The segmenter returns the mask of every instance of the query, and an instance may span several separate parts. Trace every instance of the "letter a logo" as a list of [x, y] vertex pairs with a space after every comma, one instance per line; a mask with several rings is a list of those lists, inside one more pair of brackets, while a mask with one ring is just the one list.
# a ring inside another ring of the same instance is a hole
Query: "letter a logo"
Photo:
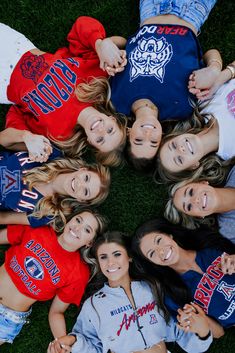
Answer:
[[223, 294], [226, 300], [229, 301], [232, 299], [235, 293], [235, 286], [233, 285], [228, 285], [226, 282], [222, 281], [217, 288], [217, 291]]
[[1, 185], [1, 189], [3, 200], [9, 192], [16, 192], [20, 191], [20, 171], [18, 170], [12, 171], [14, 172], [9, 171], [6, 167], [0, 167]]

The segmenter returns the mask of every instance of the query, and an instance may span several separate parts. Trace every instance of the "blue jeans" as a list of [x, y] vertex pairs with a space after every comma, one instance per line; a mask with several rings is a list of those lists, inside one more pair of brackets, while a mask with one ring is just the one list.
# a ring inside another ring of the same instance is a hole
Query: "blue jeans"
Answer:
[[19, 333], [21, 330], [23, 326], [27, 321], [26, 319], [30, 314], [32, 310], [32, 309], [26, 312], [19, 312], [11, 309], [1, 304], [0, 305], [0, 341], [10, 343], [12, 343], [14, 339]]
[[174, 15], [192, 24], [196, 29], [198, 33], [201, 27], [204, 23], [208, 17], [211, 10], [215, 4], [217, 0], [140, 0], [140, 23], [151, 17], [161, 15], [169, 14]]

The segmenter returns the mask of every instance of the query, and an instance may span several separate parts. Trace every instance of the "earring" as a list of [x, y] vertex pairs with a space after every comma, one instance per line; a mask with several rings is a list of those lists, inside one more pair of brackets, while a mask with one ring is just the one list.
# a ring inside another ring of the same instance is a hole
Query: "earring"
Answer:
[[129, 258], [129, 262], [133, 262], [133, 259], [131, 258]]

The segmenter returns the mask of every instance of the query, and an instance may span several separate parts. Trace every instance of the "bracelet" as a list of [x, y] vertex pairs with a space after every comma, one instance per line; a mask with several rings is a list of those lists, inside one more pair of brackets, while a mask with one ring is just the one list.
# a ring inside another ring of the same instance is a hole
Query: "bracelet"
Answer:
[[228, 69], [230, 71], [231, 75], [231, 79], [234, 79], [235, 77], [235, 68], [233, 64], [228, 64], [230, 65], [227, 65], [226, 69]]
[[133, 111], [134, 114], [136, 114], [136, 113], [139, 109], [147, 107], [154, 111], [158, 111], [157, 107], [153, 104], [145, 103], [143, 104], [142, 104], [139, 106], [134, 110]]
[[219, 64], [220, 66], [220, 70], [222, 70], [222, 62], [220, 60], [216, 59], [211, 59], [208, 61], [208, 65], [209, 67], [210, 63], [215, 62]]
[[199, 339], [204, 341], [208, 339], [211, 335], [211, 331], [209, 330], [208, 334], [205, 336], [203, 337], [199, 336], [196, 332], [196, 335]]

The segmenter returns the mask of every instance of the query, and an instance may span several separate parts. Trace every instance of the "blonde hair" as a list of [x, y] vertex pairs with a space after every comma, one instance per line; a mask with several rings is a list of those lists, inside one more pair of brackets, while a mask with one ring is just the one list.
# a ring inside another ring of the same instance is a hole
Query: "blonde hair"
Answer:
[[203, 157], [200, 161], [198, 168], [194, 169], [186, 169], [179, 172], [172, 172], [168, 170], [163, 166], [160, 156], [161, 149], [166, 142], [175, 137], [186, 133], [197, 134], [202, 131], [206, 131], [210, 129], [214, 124], [216, 120], [213, 116], [207, 115], [201, 116], [196, 108], [192, 118], [186, 121], [181, 121], [177, 123], [174, 127], [163, 136], [159, 150], [157, 158], [157, 166], [154, 174], [154, 178], [157, 183], [159, 182], [159, 177], [163, 182], [168, 183], [173, 182], [177, 182], [191, 178], [196, 179], [200, 177], [205, 178], [209, 181], [215, 183], [221, 183], [224, 179], [228, 171], [229, 165], [233, 162], [233, 158], [226, 161], [223, 160], [213, 152]]
[[184, 186], [194, 182], [199, 182], [206, 179], [201, 178], [197, 179], [192, 178], [188, 180], [184, 180], [170, 187], [169, 192], [169, 197], [170, 197], [166, 205], [164, 215], [167, 220], [174, 224], [180, 224], [185, 227], [189, 229], [195, 229], [201, 226], [202, 225], [213, 226], [215, 223], [215, 217], [211, 215], [204, 218], [200, 217], [192, 216], [188, 215], [185, 213], [178, 210], [175, 206], [173, 201], [174, 197], [175, 194], [177, 190]]
[[[76, 87], [75, 94], [78, 100], [82, 102], [92, 103], [92, 106], [100, 112], [108, 116], [113, 116], [116, 120], [116, 122], [122, 134], [122, 138], [119, 145], [115, 150], [108, 152], [103, 152], [95, 149], [95, 153], [98, 161], [102, 164], [108, 166], [117, 166], [121, 164], [122, 160], [122, 152], [125, 146], [126, 140], [126, 134], [127, 118], [122, 114], [116, 113], [114, 108], [110, 100], [111, 94], [111, 89], [107, 78], [94, 78], [89, 82], [85, 82], [81, 83]], [[59, 142], [59, 141], [56, 142], [59, 147], [63, 149], [66, 154], [70, 157], [74, 158], [79, 156], [83, 153], [85, 148], [88, 144], [87, 139], [85, 132], [81, 126], [78, 123], [75, 128], [75, 132], [73, 136], [66, 141]]]
[[34, 217], [41, 218], [45, 216], [51, 217], [51, 224], [57, 231], [57, 217], [64, 225], [66, 222], [66, 216], [69, 216], [74, 210], [80, 208], [83, 204], [90, 205], [99, 204], [107, 198], [110, 182], [110, 174], [108, 169], [104, 166], [95, 164], [89, 165], [85, 164], [82, 160], [68, 159], [57, 159], [42, 166], [34, 168], [26, 172], [23, 178], [24, 181], [29, 184], [29, 189], [31, 189], [38, 183], [48, 183], [54, 180], [58, 175], [62, 174], [75, 172], [81, 168], [84, 168], [95, 173], [99, 176], [101, 183], [99, 194], [93, 199], [89, 200], [79, 201], [71, 197], [65, 195], [55, 194], [43, 197], [37, 204], [32, 214]]

